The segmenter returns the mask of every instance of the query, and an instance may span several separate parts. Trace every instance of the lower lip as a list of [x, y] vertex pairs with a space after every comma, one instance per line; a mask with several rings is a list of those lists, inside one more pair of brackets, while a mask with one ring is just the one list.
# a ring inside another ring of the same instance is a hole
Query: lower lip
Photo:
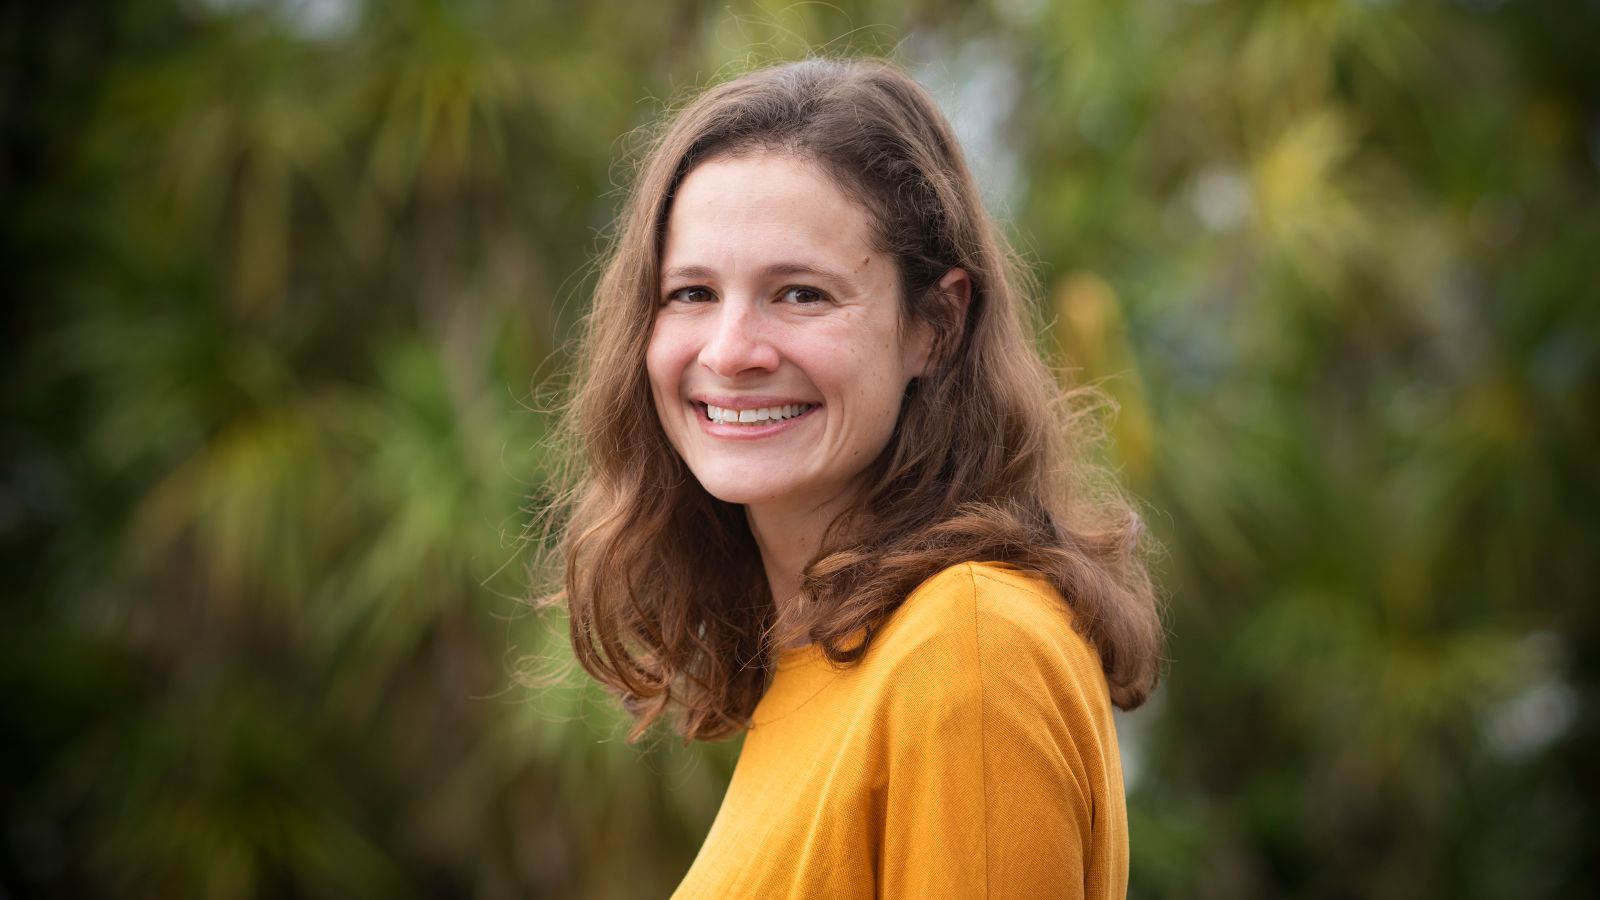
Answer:
[[735, 424], [711, 421], [706, 415], [703, 406], [690, 404], [702, 431], [707, 434], [718, 438], [754, 440], [773, 436], [793, 428], [813, 415], [821, 406], [815, 405], [799, 415], [790, 418], [758, 424]]

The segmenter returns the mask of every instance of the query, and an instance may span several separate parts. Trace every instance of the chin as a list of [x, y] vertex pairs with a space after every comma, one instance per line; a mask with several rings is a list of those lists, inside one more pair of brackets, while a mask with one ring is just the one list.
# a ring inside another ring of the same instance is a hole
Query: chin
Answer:
[[737, 505], [757, 505], [782, 499], [796, 491], [799, 486], [790, 479], [773, 478], [775, 465], [723, 465], [704, 472], [691, 471], [706, 492], [718, 500]]
[[727, 503], [738, 505], [758, 504], [770, 501], [782, 495], [782, 492], [742, 483], [732, 482], [726, 479], [699, 479], [702, 486], [712, 497]]

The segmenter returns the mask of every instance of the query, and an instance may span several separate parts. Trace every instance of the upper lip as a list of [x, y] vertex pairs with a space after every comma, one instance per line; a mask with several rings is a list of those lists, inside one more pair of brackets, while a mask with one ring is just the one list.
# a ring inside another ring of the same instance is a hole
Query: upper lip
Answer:
[[771, 408], [789, 405], [819, 405], [817, 401], [767, 395], [744, 395], [732, 396], [724, 395], [692, 394], [689, 399], [695, 403], [711, 405], [726, 409], [739, 410]]

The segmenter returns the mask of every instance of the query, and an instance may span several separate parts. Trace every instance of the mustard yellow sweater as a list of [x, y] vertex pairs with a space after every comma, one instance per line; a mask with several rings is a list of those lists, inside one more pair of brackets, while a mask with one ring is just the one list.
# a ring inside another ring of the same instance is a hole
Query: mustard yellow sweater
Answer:
[[972, 562], [947, 569], [921, 585], [887, 623], [860, 664], [837, 672], [813, 646], [787, 652], [756, 711], [722, 807], [675, 898], [1123, 898], [1126, 892], [1128, 849], [1123, 783], [1107, 687], [1095, 650], [1072, 629], [1068, 609], [1055, 591], [1039, 580], [998, 564]]

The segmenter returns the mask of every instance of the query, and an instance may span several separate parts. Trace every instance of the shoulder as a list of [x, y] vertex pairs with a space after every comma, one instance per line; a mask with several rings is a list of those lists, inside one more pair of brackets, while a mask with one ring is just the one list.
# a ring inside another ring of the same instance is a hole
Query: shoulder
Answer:
[[1074, 627], [1074, 612], [1056, 589], [1038, 576], [998, 562], [967, 562], [946, 568], [919, 585], [890, 619], [881, 636], [887, 642], [921, 645], [938, 635], [947, 635], [952, 631], [969, 630], [983, 639], [983, 648], [998, 651], [1055, 650], [1096, 654]]
[[[992, 685], [1002, 673], [1046, 670], [1051, 680], [1084, 681], [1105, 690], [1098, 653], [1074, 628], [1074, 613], [1058, 591], [1040, 577], [1003, 564], [986, 562], [967, 562], [946, 568], [920, 584], [887, 622], [867, 655], [877, 655], [876, 665], [897, 669], [907, 665], [919, 669], [965, 669]], [[946, 684], [978, 683], [966, 678], [954, 678]]]
[[1073, 627], [1073, 613], [1060, 594], [1041, 578], [1009, 567], [968, 562], [939, 572], [914, 591], [885, 627], [863, 661], [864, 706], [882, 718], [891, 758], [903, 759], [910, 767], [957, 778], [952, 773], [981, 773], [985, 790], [998, 797], [1025, 787], [1037, 796], [1058, 798], [1061, 808], [1084, 812], [1109, 797], [1116, 761], [1116, 738], [1109, 691], [1096, 650]]

